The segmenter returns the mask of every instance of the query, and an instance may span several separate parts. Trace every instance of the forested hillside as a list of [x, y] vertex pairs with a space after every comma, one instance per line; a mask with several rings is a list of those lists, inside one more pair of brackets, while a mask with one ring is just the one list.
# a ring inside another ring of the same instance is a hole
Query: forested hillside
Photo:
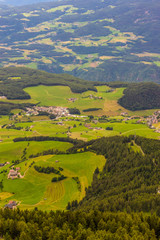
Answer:
[[[87, 189], [86, 196], [82, 202], [81, 201], [78, 208], [88, 210], [94, 209], [102, 211], [110, 211], [115, 212], [119, 211], [136, 212], [156, 212], [160, 217], [160, 210], [159, 206], [160, 202], [159, 187], [160, 175], [159, 177], [160, 157], [160, 141], [142, 138], [137, 136], [132, 136], [130, 137], [122, 137], [102, 138], [93, 142], [88, 148], [88, 149], [100, 154], [104, 155], [106, 159], [106, 163], [102, 172], [96, 169], [93, 178], [92, 186]], [[68, 209], [74, 209], [75, 204], [74, 202], [68, 205]]]
[[67, 74], [52, 74], [42, 71], [35, 70], [26, 68], [16, 68], [11, 67], [9, 68], [1, 68], [0, 71], [0, 96], [5, 96], [9, 99], [29, 99], [30, 97], [23, 89], [26, 87], [33, 86], [37, 86], [42, 84], [44, 85], [51, 86], [60, 85], [64, 86], [68, 86], [71, 88], [72, 92], [80, 93], [85, 91], [90, 90], [96, 91], [96, 87], [95, 89], [93, 82], [85, 81]]
[[[67, 240], [81, 240], [79, 239], [87, 240], [123, 240], [125, 239], [158, 240], [160, 236], [160, 207], [159, 184], [160, 178], [159, 174], [160, 160], [160, 144], [159, 140], [153, 140], [131, 135], [130, 137], [117, 137], [103, 138], [84, 143], [80, 142], [85, 151], [92, 151], [98, 154], [104, 155], [106, 159], [106, 163], [102, 171], [97, 168], [94, 173], [92, 185], [86, 191], [86, 197], [78, 204], [77, 200], [67, 204], [67, 209], [70, 211], [64, 212], [59, 211], [55, 212], [51, 211], [49, 213], [41, 211], [40, 212], [36, 206], [34, 211], [23, 211], [18, 209], [14, 211], [6, 209], [0, 211], [1, 220], [0, 229], [0, 235], [6, 240], [10, 239], [29, 240], [33, 239], [40, 240]], [[75, 145], [71, 150], [75, 152], [79, 149], [80, 145]]]
[[55, 73], [68, 73], [87, 80], [110, 81], [129, 81], [134, 82], [149, 81], [160, 82], [160, 53], [159, 49], [160, 41], [160, 35], [159, 31], [160, 25], [160, 18], [159, 14], [160, 4], [158, 0], [149, 1], [141, 0], [132, 0], [128, 1], [124, 0], [109, 0], [104, 1], [94, 0], [69, 0], [65, 1], [55, 1], [47, 3], [40, 3], [36, 5], [24, 6], [16, 8], [1, 7], [0, 12], [1, 17], [0, 26], [1, 35], [0, 44], [0, 51], [1, 57], [0, 62], [0, 66], [26, 66], [31, 68], [44, 70]]

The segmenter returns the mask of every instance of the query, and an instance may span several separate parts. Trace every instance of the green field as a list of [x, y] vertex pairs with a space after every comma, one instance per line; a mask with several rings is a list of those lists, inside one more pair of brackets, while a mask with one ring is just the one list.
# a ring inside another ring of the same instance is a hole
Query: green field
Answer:
[[[110, 88], [106, 86], [103, 86], [97, 87], [98, 92], [88, 91], [81, 94], [77, 94], [73, 93], [72, 92], [69, 87], [63, 86], [44, 86], [40, 85], [42, 86], [26, 88], [25, 90], [31, 97], [32, 101], [40, 102], [39, 103], [39, 105], [44, 106], [59, 106], [68, 107], [73, 108], [71, 107], [76, 107], [82, 111], [83, 110], [89, 108], [99, 108], [103, 109], [95, 112], [90, 112], [87, 114], [100, 115], [105, 115], [103, 114], [111, 115], [115, 115], [119, 114], [124, 110], [118, 103], [117, 105], [117, 101], [123, 94], [123, 92], [124, 88], [120, 88], [115, 90], [112, 92], [105, 92]], [[74, 102], [72, 102], [68, 101], [69, 98], [75, 98], [78, 99]], [[102, 97], [102, 99], [98, 99], [98, 97]]]
[[[68, 155], [61, 155], [45, 156], [32, 159], [28, 160], [25, 164], [24, 162], [17, 165], [15, 165], [21, 167], [21, 173], [24, 174], [24, 178], [12, 180], [7, 178], [2, 173], [0, 176], [4, 183], [4, 192], [0, 194], [1, 201], [0, 204], [2, 206], [10, 199], [14, 199], [20, 203], [20, 208], [28, 208], [30, 209], [36, 206], [40, 209], [47, 210], [54, 209], [52, 210], [60, 209], [64, 209], [69, 201], [76, 200], [74, 199], [80, 200], [85, 194], [85, 187], [91, 184], [93, 173], [96, 167], [103, 168], [106, 159], [102, 156], [98, 156], [92, 153], [88, 152], [86, 153], [80, 153]], [[56, 168], [60, 167], [64, 168], [63, 173], [67, 178], [65, 180], [55, 183], [51, 183], [51, 179], [56, 175], [54, 174], [49, 174], [39, 173], [35, 170], [33, 166], [29, 169], [29, 164], [34, 161], [36, 165], [45, 166], [52, 166]], [[81, 192], [78, 190], [76, 182], [71, 177], [79, 177], [81, 184]], [[8, 193], [14, 194], [11, 197]], [[1, 194], [3, 196], [1, 199]]]

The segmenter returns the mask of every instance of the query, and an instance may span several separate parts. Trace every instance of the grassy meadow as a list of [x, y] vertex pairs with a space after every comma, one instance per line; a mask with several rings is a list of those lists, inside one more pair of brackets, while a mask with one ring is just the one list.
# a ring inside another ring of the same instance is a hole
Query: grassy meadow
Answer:
[[[101, 170], [104, 165], [106, 159], [102, 156], [98, 156], [93, 153], [88, 152], [84, 153], [80, 153], [67, 155], [52, 155], [43, 156], [27, 160], [24, 164], [24, 162], [15, 166], [21, 167], [21, 173], [24, 177], [20, 179], [10, 180], [12, 179], [6, 179], [2, 173], [0, 176], [3, 180], [4, 188], [2, 193], [0, 193], [0, 199], [1, 197], [0, 205], [3, 206], [10, 199], [14, 199], [20, 203], [20, 208], [26, 208], [30, 209], [36, 207], [36, 205], [39, 209], [48, 210], [52, 209], [55, 210], [60, 209], [64, 209], [69, 201], [75, 200], [79, 200], [83, 198], [85, 194], [85, 187], [88, 187], [91, 183], [94, 170], [95, 170], [98, 166]], [[67, 177], [65, 180], [58, 182], [52, 184], [51, 180], [56, 174], [48, 174], [40, 173], [35, 170], [33, 166], [29, 167], [30, 163], [34, 161], [36, 165], [43, 166], [52, 166], [57, 169], [60, 167], [63, 168], [63, 174]], [[78, 177], [80, 181], [81, 185], [81, 191], [78, 190], [77, 183], [71, 177]]]
[[[97, 92], [89, 91], [80, 94], [74, 93], [71, 91], [69, 87], [65, 86], [47, 86], [39, 85], [41, 86], [25, 88], [27, 89], [24, 90], [31, 96], [31, 98], [30, 102], [35, 103], [39, 103], [40, 106], [59, 106], [72, 108], [75, 107], [79, 109], [80, 109], [81, 113], [89, 115], [99, 116], [104, 115], [111, 116], [115, 116], [119, 115], [123, 112], [128, 112], [129, 115], [134, 116], [143, 116], [152, 114], [152, 113], [157, 110], [148, 110], [134, 111], [129, 111], [124, 108], [117, 103], [117, 100], [123, 96], [123, 92], [125, 88], [117, 88], [110, 92], [109, 93], [110, 87], [106, 86], [97, 86]], [[88, 109], [89, 108], [101, 108], [100, 110], [96, 111], [83, 112], [84, 109]], [[73, 102], [72, 102], [68, 100], [70, 98], [74, 98], [78, 99]], [[102, 99], [94, 99], [97, 97], [102, 97]], [[92, 99], [90, 96], [91, 94], [93, 97]]]
[[[40, 85], [42, 86], [26, 88], [25, 90], [31, 97], [32, 101], [35, 101], [39, 103], [39, 105], [44, 106], [60, 106], [73, 108], [74, 107], [80, 109], [82, 113], [84, 109], [93, 108], [101, 108], [102, 110], [95, 111], [89, 112], [86, 114], [101, 115], [105, 115], [103, 114], [112, 115], [116, 115], [120, 113], [120, 112], [124, 110], [117, 102], [117, 101], [123, 94], [123, 92], [124, 88], [120, 88], [115, 90], [112, 92], [107, 92], [108, 89], [109, 91], [109, 87], [105, 86], [100, 86], [96, 88], [98, 92], [88, 91], [81, 94], [77, 94], [73, 93], [72, 92], [69, 87], [63, 86], [44, 86]], [[67, 99], [76, 98], [75, 102], [72, 102]], [[102, 99], [98, 99], [98, 97], [102, 97]]]

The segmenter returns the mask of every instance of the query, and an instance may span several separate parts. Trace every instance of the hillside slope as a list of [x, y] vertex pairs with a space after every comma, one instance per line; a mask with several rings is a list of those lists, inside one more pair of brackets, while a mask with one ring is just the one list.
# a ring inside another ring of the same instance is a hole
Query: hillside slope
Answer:
[[[160, 210], [159, 205], [160, 199], [159, 190], [159, 182], [160, 178], [159, 174], [160, 160], [159, 156], [160, 146], [159, 140], [153, 140], [131, 135], [130, 137], [120, 137], [102, 138], [93, 142], [88, 148], [98, 154], [103, 154], [107, 160], [102, 172], [96, 169], [93, 178], [92, 186], [87, 189], [86, 196], [79, 205], [80, 209], [86, 210], [97, 209], [95, 210], [118, 212], [116, 211], [139, 212], [141, 211], [146, 212], [155, 212], [160, 216]], [[68, 205], [68, 209], [76, 207], [74, 202]], [[137, 150], [137, 146], [139, 146], [139, 150]]]
[[0, 71], [0, 96], [5, 96], [9, 99], [29, 99], [30, 97], [23, 89], [26, 87], [42, 85], [53, 86], [57, 85], [68, 86], [71, 88], [72, 92], [80, 93], [89, 90], [97, 91], [95, 87], [94, 86], [93, 82], [85, 81], [67, 74], [51, 74], [43, 71], [35, 70], [21, 67], [19, 68], [11, 67], [9, 68], [1, 68]]

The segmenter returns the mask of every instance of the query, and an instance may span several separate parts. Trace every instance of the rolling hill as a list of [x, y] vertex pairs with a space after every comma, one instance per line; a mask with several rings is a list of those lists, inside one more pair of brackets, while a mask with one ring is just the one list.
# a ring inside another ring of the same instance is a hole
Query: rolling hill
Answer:
[[17, 8], [1, 7], [0, 12], [1, 16], [0, 27], [1, 34], [0, 45], [0, 51], [1, 57], [0, 62], [0, 66], [24, 66], [44, 70], [55, 73], [69, 73], [73, 75], [84, 79], [96, 81], [115, 81], [120, 80], [133, 82], [152, 81], [160, 83], [160, 50], [159, 52], [160, 38], [159, 28], [160, 26], [160, 18], [159, 14], [160, 4], [158, 0], [149, 1], [139, 0], [141, 1], [133, 0], [128, 1], [124, 0], [107, 0], [109, 1], [90, 0], [86, 1], [82, 0], [69, 0], [67, 1], [40, 3], [35, 5], [16, 7]]

